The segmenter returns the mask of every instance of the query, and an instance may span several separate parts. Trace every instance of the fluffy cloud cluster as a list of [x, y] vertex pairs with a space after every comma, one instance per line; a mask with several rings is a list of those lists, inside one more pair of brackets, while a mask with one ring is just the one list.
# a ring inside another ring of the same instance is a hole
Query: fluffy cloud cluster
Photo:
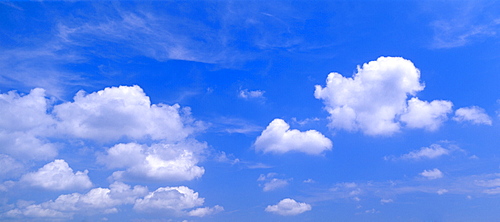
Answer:
[[254, 144], [256, 150], [266, 153], [271, 153], [282, 154], [288, 152], [301, 152], [312, 155], [318, 155], [332, 148], [332, 144], [331, 140], [327, 138], [319, 132], [314, 130], [309, 130], [304, 132], [294, 129], [290, 131], [290, 125], [281, 119], [274, 119], [267, 127], [256, 140]]
[[317, 99], [322, 99], [330, 116], [330, 127], [334, 129], [341, 129], [351, 131], [360, 131], [369, 135], [390, 135], [400, 130], [402, 123], [411, 128], [423, 128], [429, 130], [436, 130], [447, 117], [447, 114], [451, 112], [452, 103], [448, 101], [437, 100], [430, 102], [422, 101], [415, 97], [408, 100], [408, 96], [413, 96], [424, 89], [424, 85], [420, 83], [420, 72], [411, 61], [397, 57], [381, 57], [376, 60], [365, 64], [357, 69], [357, 73], [351, 78], [345, 77], [338, 73], [329, 73], [326, 83], [326, 87], [317, 86], [314, 94]]
[[[98, 160], [112, 169], [123, 167], [124, 171], [115, 172], [114, 177], [121, 179], [136, 179], [189, 180], [200, 177], [205, 171], [202, 167], [196, 166], [203, 151], [208, 146], [188, 137], [195, 131], [203, 128], [202, 124], [193, 120], [190, 116], [190, 110], [186, 108], [181, 109], [179, 105], [151, 104], [150, 99], [139, 86], [108, 87], [103, 90], [88, 94], [82, 91], [78, 92], [72, 102], [66, 102], [52, 106], [43, 89], [33, 89], [28, 95], [21, 95], [13, 91], [6, 94], [0, 94], [0, 152], [4, 154], [3, 160], [39, 160], [52, 159], [56, 157], [61, 146], [51, 142], [55, 139], [63, 142], [67, 140], [78, 140], [112, 144], [121, 141], [151, 141], [155, 142], [151, 147], [135, 143], [127, 144], [118, 144], [107, 150], [106, 154], [100, 155]], [[85, 172], [79, 172], [72, 174], [71, 170], [63, 160], [58, 160], [45, 166], [38, 172], [25, 175], [23, 181], [34, 186], [38, 184], [44, 188], [65, 189], [66, 185], [58, 184], [44, 186], [40, 175], [63, 176], [72, 175], [77, 178], [87, 177]], [[85, 188], [89, 183], [80, 181], [75, 183]]]
[[312, 209], [311, 205], [304, 203], [298, 202], [292, 199], [288, 198], [281, 200], [278, 204], [274, 205], [270, 205], [266, 207], [265, 211], [268, 212], [274, 213], [285, 216], [290, 216], [297, 215], [303, 213]]
[[193, 140], [174, 144], [154, 144], [151, 146], [141, 145], [136, 143], [118, 144], [107, 150], [105, 154], [98, 156], [98, 162], [103, 164], [112, 169], [125, 169], [125, 171], [118, 171], [113, 174], [114, 180], [123, 180], [146, 179], [165, 181], [177, 181], [190, 180], [201, 177], [204, 173], [204, 168], [196, 165], [199, 161], [198, 157], [205, 147], [206, 149], [206, 144], [197, 142]]
[[75, 173], [64, 160], [59, 159], [47, 164], [35, 172], [33, 172], [23, 175], [20, 181], [24, 183], [28, 184], [32, 186], [39, 187], [50, 190], [61, 190], [84, 189], [92, 187], [92, 183], [87, 175], [88, 171], [86, 170], [83, 172], [78, 171]]
[[194, 208], [203, 205], [205, 199], [198, 197], [198, 193], [184, 186], [176, 187], [161, 187], [150, 193], [147, 188], [138, 185], [133, 188], [126, 184], [119, 182], [115, 182], [108, 188], [94, 188], [85, 194], [75, 193], [59, 196], [56, 200], [52, 200], [39, 204], [35, 204], [21, 205], [0, 215], [5, 218], [39, 217], [46, 218], [70, 218], [76, 213], [83, 213], [87, 214], [104, 213], [106, 214], [119, 212], [117, 207], [128, 204], [133, 204], [133, 209], [140, 212], [149, 212], [155, 210], [159, 210], [172, 215], [182, 215], [202, 217], [224, 211], [221, 206]]
[[455, 115], [452, 119], [458, 122], [470, 122], [477, 125], [483, 124], [486, 125], [492, 125], [492, 121], [490, 117], [486, 114], [485, 110], [481, 108], [476, 106], [471, 106], [473, 107], [469, 107], [461, 108], [455, 111]]

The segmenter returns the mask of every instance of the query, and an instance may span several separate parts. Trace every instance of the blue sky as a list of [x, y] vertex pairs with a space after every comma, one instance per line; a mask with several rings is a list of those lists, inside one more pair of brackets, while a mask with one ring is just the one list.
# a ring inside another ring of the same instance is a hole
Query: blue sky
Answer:
[[140, 1], [37, 1], [1, 1], [0, 9], [0, 220], [5, 221], [473, 221], [495, 221], [500, 215], [500, 166], [499, 161], [500, 71], [500, 5], [494, 1]]

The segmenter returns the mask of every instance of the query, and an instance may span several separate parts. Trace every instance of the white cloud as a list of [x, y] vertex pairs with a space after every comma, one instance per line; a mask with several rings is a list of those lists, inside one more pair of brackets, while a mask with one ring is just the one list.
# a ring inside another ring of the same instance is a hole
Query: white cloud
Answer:
[[[430, 129], [435, 130], [439, 126], [452, 103], [445, 101], [424, 102], [417, 99], [410, 100], [407, 106], [407, 95], [414, 95], [425, 88], [420, 82], [420, 72], [411, 61], [398, 57], [381, 57], [376, 60], [365, 64], [357, 69], [357, 73], [351, 78], [347, 78], [338, 73], [329, 73], [326, 83], [326, 87], [317, 86], [314, 94], [317, 99], [322, 99], [325, 105], [325, 109], [330, 113], [330, 128], [352, 131], [361, 131], [368, 135], [391, 135], [399, 131], [401, 127], [400, 121], [406, 122], [409, 127]], [[399, 119], [403, 114], [404, 118]]]
[[49, 105], [48, 101], [45, 97], [45, 90], [40, 88], [32, 89], [28, 95], [21, 95], [14, 91], [11, 91], [6, 94], [0, 94], [0, 128], [5, 130], [14, 131], [28, 131], [41, 126], [43, 128], [54, 123], [54, 121], [51, 116], [47, 114], [47, 109]]
[[284, 187], [288, 185], [288, 180], [274, 178], [267, 182], [265, 183], [263, 189], [264, 192], [270, 191]]
[[148, 212], [162, 210], [160, 211], [169, 210], [176, 212], [179, 212], [183, 210], [192, 208], [203, 205], [205, 199], [198, 197], [198, 193], [184, 186], [180, 186], [178, 187], [161, 187], [145, 196], [145, 197], [141, 199], [137, 199], [134, 205], [135, 210]]
[[55, 123], [55, 120], [46, 112], [49, 105], [48, 101], [45, 97], [45, 89], [36, 88], [26, 95], [21, 95], [16, 92], [11, 91], [6, 94], [0, 94], [0, 151], [15, 158], [22, 159], [44, 160], [54, 158], [57, 154], [57, 146], [43, 139], [43, 138]]
[[12, 177], [17, 176], [21, 173], [24, 168], [24, 166], [20, 163], [11, 157], [7, 155], [3, 154], [0, 153], [0, 166], [2, 166], [0, 169], [0, 180]]
[[[433, 8], [434, 13], [438, 15], [438, 19], [434, 21], [430, 24], [434, 31], [434, 35], [432, 47], [437, 48], [452, 48], [459, 47], [482, 41], [488, 38], [494, 38], [498, 36], [498, 31], [500, 27], [500, 21], [498, 17], [497, 9], [495, 1], [458, 1], [451, 5], [444, 2], [434, 1], [430, 1], [425, 4], [431, 4], [429, 8]], [[442, 13], [446, 11], [449, 13]]]
[[264, 98], [263, 94], [264, 96], [265, 91], [259, 90], [249, 91], [251, 90], [245, 89], [241, 89], [239, 92], [239, 97], [245, 99], [251, 99]]
[[422, 128], [426, 129], [430, 131], [434, 131], [438, 129], [445, 120], [447, 120], [447, 116], [452, 110], [453, 104], [449, 101], [439, 100], [435, 100], [431, 102], [422, 101], [415, 97], [408, 101], [408, 108], [407, 112], [401, 115], [401, 121], [405, 123], [407, 127], [412, 128]]
[[303, 213], [312, 209], [311, 205], [310, 205], [306, 203], [296, 202], [295, 200], [288, 198], [282, 200], [276, 205], [270, 205], [266, 207], [265, 211], [268, 212], [274, 213], [285, 216], [290, 216], [297, 215]]
[[463, 151], [458, 147], [451, 145], [447, 148], [443, 148], [441, 145], [437, 144], [432, 144], [428, 147], [422, 147], [421, 149], [412, 151], [406, 154], [401, 155], [400, 157], [388, 156], [384, 157], [385, 160], [399, 160], [397, 159], [406, 160], [413, 160], [430, 159], [434, 159], [444, 155], [449, 155], [453, 152], [458, 151]]
[[473, 107], [469, 107], [461, 108], [455, 111], [455, 115], [452, 119], [458, 122], [470, 122], [474, 124], [480, 125], [481, 124], [488, 125], [492, 125], [492, 121], [490, 117], [486, 114], [485, 110], [481, 108], [476, 106], [471, 106]]
[[110, 87], [100, 91], [89, 94], [82, 91], [78, 92], [74, 98], [74, 102], [69, 102], [55, 106], [53, 111], [60, 120], [59, 127], [60, 131], [80, 138], [91, 139], [99, 141], [115, 141], [123, 137], [134, 139], [143, 139], [147, 137], [156, 140], [179, 141], [185, 139], [194, 129], [193, 123], [189, 116], [189, 110], [185, 109], [181, 110], [179, 105], [151, 104], [150, 99], [139, 86], [121, 86], [119, 87]]
[[393, 203], [395, 201], [392, 199], [382, 199], [380, 200], [381, 204]]
[[204, 168], [196, 165], [199, 161], [200, 152], [206, 148], [206, 144], [197, 142], [198, 141], [190, 140], [181, 143], [171, 144], [160, 143], [149, 146], [134, 143], [122, 144], [117, 144], [106, 151], [106, 154], [102, 154], [98, 156], [98, 162], [105, 165], [109, 168], [114, 169], [125, 169], [125, 171], [118, 171], [113, 174], [114, 180], [130, 180], [145, 179], [161, 181], [177, 181], [190, 180], [201, 177], [205, 172]]
[[274, 178], [279, 174], [273, 173], [268, 173], [267, 175], [261, 174], [257, 180], [258, 181], [265, 182], [258, 185], [263, 187], [263, 191], [266, 192], [285, 187], [286, 186], [290, 183], [287, 182], [293, 179], [292, 178], [288, 179], [284, 179]]
[[432, 170], [425, 170], [421, 173], [419, 174], [431, 180], [441, 178], [443, 177], [443, 173], [438, 169], [436, 168]]
[[217, 205], [213, 207], [207, 207], [199, 208], [189, 211], [188, 215], [190, 216], [203, 217], [211, 215], [224, 211], [224, 208], [218, 205]]
[[449, 190], [445, 189], [439, 189], [436, 193], [439, 195], [441, 195], [449, 192]]
[[137, 198], [141, 197], [147, 194], [148, 192], [147, 188], [142, 186], [135, 186], [132, 190], [129, 185], [124, 184], [120, 182], [116, 182], [110, 185], [110, 188], [94, 188], [85, 194], [75, 193], [64, 195], [60, 195], [56, 200], [52, 200], [39, 204], [19, 205], [14, 209], [7, 212], [2, 216], [11, 217], [56, 217], [71, 218], [76, 213], [90, 214], [103, 213], [115, 213], [119, 211], [115, 207], [125, 204], [133, 204]]
[[63, 190], [84, 189], [89, 188], [93, 185], [88, 176], [88, 172], [86, 169], [84, 172], [78, 171], [75, 174], [73, 171], [65, 161], [61, 159], [57, 159], [52, 162], [47, 164], [35, 172], [33, 172], [23, 175], [20, 181], [21, 183], [25, 183], [31, 186], [39, 187], [50, 190]]
[[301, 152], [312, 155], [318, 155], [332, 148], [332, 142], [318, 131], [310, 130], [304, 132], [294, 129], [290, 131], [290, 125], [281, 119], [274, 119], [256, 140], [254, 144], [257, 151], [261, 151], [265, 153], [272, 153], [281, 154], [292, 151]]

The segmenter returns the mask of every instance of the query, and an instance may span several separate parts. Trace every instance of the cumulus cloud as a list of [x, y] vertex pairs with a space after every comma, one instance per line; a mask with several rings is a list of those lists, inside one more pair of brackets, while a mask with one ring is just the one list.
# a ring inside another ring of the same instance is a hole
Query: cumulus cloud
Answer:
[[88, 171], [86, 170], [82, 172], [78, 170], [75, 174], [73, 171], [65, 161], [61, 159], [57, 159], [52, 162], [47, 164], [35, 172], [33, 172], [23, 175], [20, 181], [21, 183], [25, 183], [31, 186], [39, 187], [50, 190], [63, 190], [84, 189], [89, 188], [93, 185], [88, 176]]
[[162, 143], [149, 146], [134, 143], [122, 144], [118, 144], [107, 150], [105, 154], [99, 155], [97, 160], [111, 169], [126, 169], [123, 171], [118, 171], [113, 174], [114, 180], [128, 180], [145, 179], [161, 181], [177, 181], [190, 180], [201, 177], [205, 172], [204, 168], [196, 165], [199, 161], [199, 155], [202, 150], [206, 148], [206, 144], [192, 140], [174, 144], [166, 144]]
[[15, 158], [23, 159], [44, 160], [54, 158], [57, 154], [57, 146], [49, 142], [43, 138], [50, 128], [53, 128], [55, 121], [47, 112], [49, 101], [45, 97], [45, 90], [38, 88], [32, 90], [26, 95], [21, 95], [14, 91], [11, 91], [5, 94], [0, 94], [0, 152], [7, 154]]
[[332, 148], [332, 144], [331, 140], [327, 138], [319, 132], [314, 130], [309, 130], [304, 132], [294, 129], [290, 131], [290, 125], [281, 119], [274, 119], [267, 127], [257, 139], [254, 144], [257, 151], [261, 151], [265, 153], [269, 153], [282, 154], [288, 152], [301, 152], [312, 155], [318, 155]]
[[179, 141], [185, 139], [194, 129], [194, 124], [189, 117], [189, 110], [185, 109], [181, 110], [179, 105], [151, 104], [150, 99], [139, 86], [121, 86], [119, 87], [110, 87], [100, 91], [88, 94], [82, 91], [78, 92], [74, 98], [74, 102], [69, 102], [55, 106], [53, 111], [60, 121], [59, 126], [60, 131], [80, 138], [91, 139], [104, 142], [117, 140], [123, 137], [135, 139], [142, 139], [148, 137], [155, 140]]
[[416, 98], [407, 101], [409, 95], [413, 96], [424, 89], [424, 85], [420, 81], [420, 72], [411, 61], [398, 57], [381, 57], [357, 68], [357, 73], [351, 78], [345, 77], [338, 73], [330, 73], [327, 78], [326, 87], [317, 86], [314, 94], [317, 99], [322, 99], [330, 116], [329, 128], [352, 131], [361, 131], [368, 135], [391, 135], [400, 130], [402, 121], [410, 128], [424, 128], [435, 131], [446, 118], [446, 114], [451, 110], [451, 101], [435, 101], [429, 102], [421, 101]]
[[50, 160], [58, 154], [59, 145], [50, 141], [54, 138], [63, 139], [88, 139], [101, 142], [114, 142], [125, 139], [137, 141], [144, 139], [150, 139], [167, 143], [176, 143], [185, 141], [192, 133], [203, 128], [202, 123], [195, 121], [191, 118], [189, 108], [182, 108], [176, 104], [171, 106], [163, 104], [151, 104], [150, 99], [139, 86], [122, 86], [118, 87], [110, 87], [100, 91], [88, 94], [82, 91], [77, 93], [73, 102], [66, 102], [55, 106], [51, 106], [50, 100], [45, 97], [45, 90], [39, 88], [31, 90], [29, 94], [23, 95], [13, 91], [0, 95], [0, 151], [14, 158], [19, 159]]
[[425, 170], [421, 173], [420, 174], [421, 176], [426, 177], [426, 178], [431, 180], [441, 178], [443, 177], [443, 173], [438, 169], [436, 168], [432, 170]]
[[119, 211], [115, 207], [125, 204], [133, 204], [137, 198], [141, 197], [147, 194], [148, 192], [147, 188], [142, 186], [136, 186], [132, 189], [129, 185], [124, 184], [120, 182], [116, 182], [110, 185], [110, 188], [94, 188], [85, 194], [75, 193], [59, 196], [56, 200], [52, 200], [39, 204], [22, 205], [3, 214], [4, 217], [28, 217], [69, 218], [76, 213], [84, 213], [88, 214], [101, 213], [115, 213]]
[[303, 213], [312, 209], [311, 205], [310, 205], [306, 203], [296, 202], [295, 200], [288, 198], [281, 200], [278, 204], [274, 205], [270, 205], [266, 207], [265, 211], [285, 216], [290, 216], [297, 215]]
[[172, 210], [179, 211], [196, 207], [201, 206], [204, 202], [204, 198], [199, 198], [197, 193], [187, 187], [183, 186], [177, 187], [162, 187], [150, 193], [143, 198], [136, 201], [134, 205], [134, 209], [140, 211]]
[[483, 124], [486, 125], [492, 125], [492, 121], [490, 117], [486, 114], [485, 110], [481, 108], [476, 106], [471, 106], [473, 107], [469, 107], [461, 108], [455, 111], [455, 115], [452, 119], [458, 122], [470, 122], [477, 125]]
[[417, 98], [413, 98], [408, 101], [408, 105], [407, 112], [401, 115], [401, 121], [405, 123], [407, 127], [412, 128], [422, 128], [426, 129], [430, 131], [434, 131], [438, 129], [444, 121], [448, 119], [447, 115], [452, 111], [453, 104], [449, 101], [439, 100], [435, 100], [431, 102], [422, 101]]
[[44, 127], [55, 123], [51, 116], [47, 114], [47, 110], [49, 103], [45, 96], [45, 90], [40, 88], [32, 89], [28, 95], [21, 95], [14, 91], [11, 91], [6, 94], [0, 94], [0, 128], [12, 131], [28, 131], [38, 127]]
[[176, 216], [186, 216], [205, 217], [225, 210], [222, 206], [216, 205], [213, 207], [198, 207], [204, 204], [204, 198], [199, 197], [197, 192], [184, 186], [174, 187], [161, 187], [152, 192], [148, 191], [147, 187], [137, 185], [132, 188], [131, 186], [120, 182], [115, 182], [108, 188], [94, 188], [85, 194], [75, 193], [64, 195], [60, 195], [56, 200], [52, 200], [38, 204], [29, 203], [25, 204], [18, 204], [17, 207], [2, 214], [1, 217], [15, 217], [19, 218], [26, 217], [49, 218], [70, 218], [77, 213], [84, 214], [93, 214], [100, 213], [109, 214], [118, 212], [117, 207], [124, 205], [133, 205], [133, 209], [139, 212], [156, 212], [160, 211], [166, 214]]
[[134, 205], [134, 210], [145, 212], [159, 211], [170, 212], [181, 215], [186, 214], [190, 216], [203, 217], [223, 211], [223, 207], [217, 205], [211, 208], [210, 207], [198, 208], [188, 211], [187, 210], [203, 205], [205, 199], [199, 197], [198, 193], [184, 186], [177, 187], [161, 187], [145, 196], [143, 199], [137, 199]]

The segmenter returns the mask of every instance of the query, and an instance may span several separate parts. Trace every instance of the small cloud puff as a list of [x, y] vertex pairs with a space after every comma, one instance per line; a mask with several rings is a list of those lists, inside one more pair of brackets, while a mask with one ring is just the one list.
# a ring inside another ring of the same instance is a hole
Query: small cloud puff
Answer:
[[26, 174], [21, 178], [20, 182], [30, 185], [30, 186], [39, 187], [50, 190], [63, 190], [84, 189], [89, 188], [93, 185], [88, 176], [88, 172], [86, 169], [84, 172], [78, 171], [75, 174], [73, 171], [65, 161], [61, 159], [57, 159], [52, 162], [47, 164], [41, 168], [37, 171]]
[[318, 155], [332, 148], [332, 141], [316, 130], [311, 130], [303, 132], [295, 129], [290, 130], [290, 125], [281, 119], [274, 119], [256, 140], [254, 144], [257, 151], [261, 151], [265, 153], [270, 153], [281, 154], [294, 151], [297, 152], [301, 152], [312, 155]]
[[470, 122], [477, 125], [483, 124], [486, 125], [492, 125], [492, 121], [490, 117], [486, 114], [485, 110], [481, 108], [476, 106], [471, 106], [473, 107], [469, 107], [461, 108], [455, 111], [455, 115], [452, 119], [458, 122]]
[[266, 207], [265, 211], [285, 216], [290, 216], [297, 215], [303, 213], [312, 209], [311, 205], [304, 203], [298, 202], [292, 199], [288, 198], [281, 200], [278, 204], [274, 205], [270, 205]]
[[249, 99], [264, 98], [264, 95], [265, 91], [258, 90], [252, 91], [251, 91], [247, 89], [243, 89], [239, 91], [239, 97], [245, 99]]
[[425, 170], [421, 173], [420, 174], [421, 176], [426, 177], [426, 178], [431, 180], [441, 178], [443, 177], [443, 173], [438, 169], [436, 168], [432, 170]]

